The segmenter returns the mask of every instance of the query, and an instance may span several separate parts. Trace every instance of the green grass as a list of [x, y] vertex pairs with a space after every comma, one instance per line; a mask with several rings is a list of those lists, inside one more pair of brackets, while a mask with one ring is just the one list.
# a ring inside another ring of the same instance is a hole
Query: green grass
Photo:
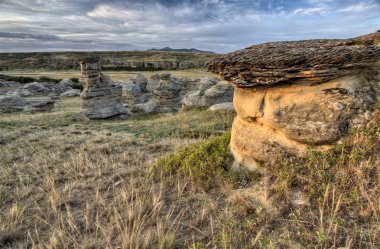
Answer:
[[229, 149], [230, 132], [225, 133], [225, 134], [203, 141], [198, 144], [194, 144], [178, 149], [175, 153], [167, 155], [161, 158], [152, 166], [152, 170], [157, 175], [163, 174], [166, 175], [175, 175], [179, 177], [187, 177], [196, 184], [201, 187], [208, 188], [221, 180], [231, 168], [233, 161], [233, 157]]
[[94, 129], [106, 129], [115, 132], [127, 132], [132, 133], [137, 136], [141, 136], [152, 141], [170, 137], [171, 138], [183, 138], [200, 139], [223, 133], [231, 127], [235, 113], [228, 113], [208, 112], [204, 110], [190, 110], [172, 115], [162, 115], [158, 114], [154, 115], [143, 115], [132, 118], [128, 120], [110, 120], [107, 122], [93, 122]]

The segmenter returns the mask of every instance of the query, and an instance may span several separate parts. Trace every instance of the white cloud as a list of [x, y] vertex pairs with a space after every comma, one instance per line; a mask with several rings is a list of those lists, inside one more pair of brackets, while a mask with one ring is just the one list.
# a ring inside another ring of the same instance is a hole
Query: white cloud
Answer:
[[365, 11], [370, 9], [379, 7], [379, 5], [374, 3], [362, 2], [356, 4], [350, 5], [340, 10], [342, 12], [360, 12]]

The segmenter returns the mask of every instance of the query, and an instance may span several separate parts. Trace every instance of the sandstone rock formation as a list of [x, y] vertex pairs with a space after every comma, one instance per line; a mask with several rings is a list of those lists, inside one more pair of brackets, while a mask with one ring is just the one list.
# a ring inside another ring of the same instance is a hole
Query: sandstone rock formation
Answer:
[[224, 79], [235, 85], [234, 102], [237, 116], [233, 124], [231, 142], [231, 149], [235, 157], [236, 161], [251, 169], [261, 165], [275, 163], [276, 155], [282, 151], [290, 151], [301, 154], [311, 145], [323, 148], [337, 142], [353, 128], [367, 123], [379, 95], [380, 47], [380, 32], [356, 38], [344, 40], [320, 40], [267, 43], [250, 47], [224, 56], [209, 63], [209, 70], [220, 75]]
[[122, 87], [113, 83], [109, 77], [101, 73], [100, 63], [100, 59], [96, 57], [85, 57], [78, 60], [80, 61], [82, 77], [84, 81], [84, 88], [81, 96], [83, 100], [82, 105], [82, 111], [87, 118], [94, 119], [108, 118], [110, 117], [127, 114], [127, 111], [122, 102]]
[[218, 81], [217, 79], [209, 77], [205, 77], [207, 78], [202, 78], [200, 82], [196, 91], [188, 92], [183, 98], [181, 102], [184, 107], [190, 107], [194, 106], [203, 107], [209, 107], [213, 105], [232, 101], [234, 88], [226, 81]]
[[47, 95], [50, 91], [49, 89], [42, 84], [38, 82], [32, 82], [34, 83], [29, 83], [23, 86], [23, 89], [27, 91], [33, 95]]
[[80, 96], [81, 92], [79, 89], [70, 89], [60, 94], [61, 97], [75, 97]]
[[170, 77], [170, 74], [162, 74], [158, 76], [160, 80], [157, 88], [153, 92], [152, 99], [154, 107], [154, 111], [160, 113], [169, 113], [178, 111], [180, 107], [180, 102], [181, 98], [180, 95], [181, 87], [175, 79]]
[[138, 74], [134, 80], [134, 83], [138, 86], [141, 91], [142, 92], [146, 92], [147, 89], [146, 89], [148, 81], [143, 75], [139, 74]]
[[32, 109], [32, 105], [19, 95], [15, 94], [10, 95], [0, 96], [0, 112], [7, 113], [22, 111], [31, 111]]
[[235, 111], [235, 109], [233, 103], [234, 102], [224, 102], [226, 103], [221, 103], [213, 105], [207, 110], [211, 111]]

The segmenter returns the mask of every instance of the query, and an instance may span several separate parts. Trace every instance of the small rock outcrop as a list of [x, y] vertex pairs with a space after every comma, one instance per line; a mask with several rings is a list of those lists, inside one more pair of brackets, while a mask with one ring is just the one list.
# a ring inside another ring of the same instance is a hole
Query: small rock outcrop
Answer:
[[79, 89], [70, 89], [60, 94], [61, 97], [75, 97], [80, 96], [81, 92]]
[[251, 169], [255, 169], [259, 166], [275, 163], [276, 155], [282, 151], [291, 151], [297, 154], [301, 154], [310, 146], [321, 148], [334, 144], [342, 138], [353, 128], [366, 124], [369, 120], [379, 94], [380, 48], [380, 33], [375, 33], [356, 38], [344, 40], [317, 40], [267, 43], [246, 48], [214, 60], [209, 63], [209, 70], [219, 75], [224, 79], [229, 81], [235, 86], [234, 103], [237, 114], [232, 127], [231, 148], [237, 162]]
[[50, 91], [50, 90], [42, 84], [38, 82], [32, 82], [34, 83], [29, 83], [23, 86], [23, 90], [31, 94], [32, 95], [46, 95], [51, 92]]
[[176, 82], [175, 78], [172, 78], [170, 74], [162, 74], [158, 76], [160, 80], [159, 81], [158, 86], [154, 91], [153, 89], [152, 98], [153, 99], [149, 100], [154, 102], [149, 105], [154, 107], [154, 111], [158, 113], [169, 113], [178, 111], [180, 107], [180, 102], [181, 98], [180, 93], [181, 89], [181, 85]]
[[138, 86], [141, 91], [142, 92], [146, 92], [147, 90], [147, 85], [148, 81], [142, 74], [138, 74], [134, 80], [133, 80], [136, 85]]
[[205, 77], [207, 78], [202, 78], [198, 86], [198, 90], [187, 93], [183, 98], [181, 102], [184, 107], [192, 107], [196, 106], [201, 107], [209, 107], [218, 104], [228, 102], [232, 102], [234, 89], [232, 85], [231, 85], [226, 81], [218, 81], [217, 79], [209, 77]]
[[23, 111], [32, 111], [32, 105], [19, 95], [17, 94], [14, 94], [10, 95], [0, 96], [0, 112], [7, 113]]
[[233, 102], [224, 102], [226, 103], [221, 103], [213, 105], [207, 110], [211, 111], [235, 111], [234, 107]]
[[81, 71], [84, 82], [84, 88], [81, 94], [83, 100], [82, 105], [82, 111], [87, 118], [94, 119], [99, 119], [112, 117], [127, 114], [127, 111], [122, 102], [122, 88], [120, 85], [114, 84], [109, 77], [101, 73], [100, 59], [96, 57], [86, 57], [80, 59]]

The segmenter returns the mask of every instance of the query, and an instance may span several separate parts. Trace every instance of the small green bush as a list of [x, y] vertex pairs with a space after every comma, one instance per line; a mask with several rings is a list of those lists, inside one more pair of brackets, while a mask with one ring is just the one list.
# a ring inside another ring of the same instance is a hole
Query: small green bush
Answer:
[[230, 132], [225, 133], [225, 134], [205, 140], [197, 144], [193, 144], [179, 149], [174, 153], [160, 158], [152, 167], [152, 171], [154, 175], [176, 175], [179, 177], [188, 177], [197, 185], [203, 188], [209, 188], [213, 186], [223, 178], [230, 169], [233, 163], [233, 157], [229, 149]]
[[83, 86], [82, 82], [75, 82], [74, 80], [74, 83], [72, 87], [74, 89], [78, 89], [82, 91], [83, 90]]
[[56, 79], [45, 76], [40, 76], [38, 81], [43, 82], [53, 82], [58, 83], [63, 79]]
[[79, 79], [77, 78], [71, 78], [69, 79], [75, 83], [79, 83]]

